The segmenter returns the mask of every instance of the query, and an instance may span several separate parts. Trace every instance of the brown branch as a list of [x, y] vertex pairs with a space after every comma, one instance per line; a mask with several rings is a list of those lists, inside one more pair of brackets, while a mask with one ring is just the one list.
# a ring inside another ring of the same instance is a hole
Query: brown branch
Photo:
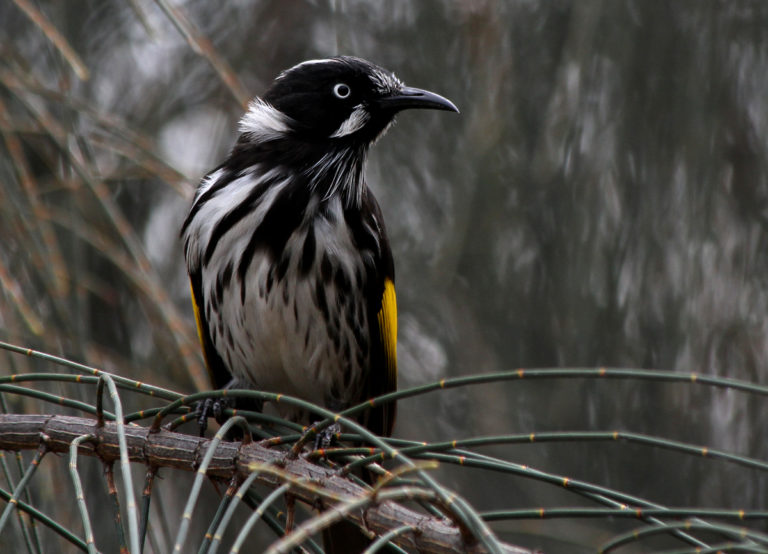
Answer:
[[[228, 480], [236, 476], [243, 480], [254, 468], [274, 467], [276, 471], [262, 472], [257, 480], [263, 484], [275, 488], [286, 482], [305, 484], [291, 487], [291, 494], [297, 499], [315, 507], [320, 497], [327, 506], [327, 498], [364, 499], [372, 493], [329, 469], [315, 465], [301, 458], [287, 459], [285, 451], [267, 448], [258, 443], [221, 442], [217, 448], [207, 473], [210, 477]], [[95, 419], [55, 415], [0, 414], [0, 450], [18, 451], [38, 448], [44, 439], [48, 451], [67, 452], [71, 443], [77, 436], [93, 434], [98, 440], [80, 444], [80, 453], [98, 457], [107, 464], [119, 459], [118, 441], [115, 423], [109, 422], [103, 427], [98, 427]], [[392, 501], [374, 503], [363, 511], [350, 511], [348, 518], [379, 535], [404, 526], [411, 526], [417, 531], [399, 536], [393, 541], [403, 547], [429, 553], [458, 552], [484, 552], [479, 545], [466, 546], [457, 527], [449, 521], [417, 512]], [[194, 471], [198, 468], [211, 441], [207, 439], [163, 430], [151, 434], [148, 428], [128, 424], [125, 428], [128, 453], [131, 461], [141, 463], [151, 467]], [[505, 553], [523, 554], [531, 551], [508, 545], [502, 545]]]
[[250, 96], [231, 67], [215, 48], [213, 44], [186, 15], [182, 8], [175, 5], [167, 0], [156, 0], [156, 2], [187, 42], [195, 53], [206, 58], [243, 109], [247, 108]]
[[80, 80], [88, 80], [89, 76], [89, 71], [81, 59], [63, 36], [58, 30], [32, 3], [27, 0], [13, 0], [16, 4], [40, 29], [46, 37], [56, 48], [62, 55], [76, 74]]

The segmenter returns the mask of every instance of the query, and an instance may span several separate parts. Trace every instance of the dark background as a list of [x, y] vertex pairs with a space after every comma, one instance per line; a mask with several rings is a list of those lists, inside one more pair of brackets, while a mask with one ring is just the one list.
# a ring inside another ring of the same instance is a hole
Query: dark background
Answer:
[[[242, 105], [221, 77], [231, 68], [246, 95], [261, 94], [279, 71], [306, 59], [346, 53], [369, 59], [396, 72], [407, 84], [432, 90], [454, 100], [462, 114], [406, 113], [372, 151], [367, 175], [385, 214], [397, 267], [400, 386], [407, 387], [449, 376], [528, 367], [618, 366], [699, 372], [765, 383], [768, 289], [767, 263], [768, 2], [736, 1], [581, 0], [577, 1], [308, 1], [174, 2], [218, 54], [213, 63], [196, 53], [158, 3], [113, 1], [35, 3], [83, 61], [90, 78], [79, 79], [71, 65], [13, 1], [0, 4], [0, 117], [5, 141], [0, 149], [0, 339], [42, 349], [188, 393], [206, 385], [193, 329], [178, 230], [199, 178], [220, 161], [234, 142]], [[552, 430], [622, 430], [642, 432], [765, 459], [768, 455], [765, 400], [730, 390], [632, 381], [563, 380], [464, 388], [401, 402], [396, 436], [425, 440]], [[766, 475], [728, 464], [624, 444], [573, 443], [488, 449], [507, 459], [613, 487], [668, 505], [766, 509]], [[586, 502], [548, 486], [486, 474], [445, 472], [437, 474], [481, 508], [556, 506]], [[607, 522], [567, 521], [499, 526], [532, 535], [509, 535], [519, 543], [559, 550], [538, 534], [566, 537], [592, 551]], [[8, 372], [25, 370], [31, 362], [8, 357]], [[14, 155], [13, 136], [23, 153]]]

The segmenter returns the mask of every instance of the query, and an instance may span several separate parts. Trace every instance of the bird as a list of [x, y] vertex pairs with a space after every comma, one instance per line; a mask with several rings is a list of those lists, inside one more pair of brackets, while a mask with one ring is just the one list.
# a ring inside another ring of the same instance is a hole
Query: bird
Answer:
[[[253, 98], [239, 124], [239, 137], [225, 160], [201, 180], [180, 233], [190, 282], [192, 301], [206, 365], [214, 388], [248, 388], [296, 396], [336, 412], [397, 388], [397, 314], [394, 261], [381, 210], [365, 179], [366, 159], [371, 146], [388, 130], [398, 113], [410, 109], [459, 110], [450, 100], [430, 91], [407, 86], [390, 71], [358, 57], [339, 56], [302, 62], [280, 73], [261, 97]], [[375, 406], [360, 415], [360, 423], [378, 435], [391, 436], [395, 419], [395, 407], [392, 403]], [[307, 425], [312, 415], [281, 404], [277, 407], [282, 416]]]

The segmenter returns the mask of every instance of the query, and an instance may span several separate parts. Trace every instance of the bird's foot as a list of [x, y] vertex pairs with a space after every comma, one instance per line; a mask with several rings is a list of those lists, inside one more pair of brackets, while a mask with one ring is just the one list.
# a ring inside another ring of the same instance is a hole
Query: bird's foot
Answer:
[[328, 448], [336, 437], [341, 433], [341, 427], [338, 422], [332, 424], [315, 435], [314, 448], [316, 450]]
[[320, 431], [316, 430], [316, 424], [306, 428], [303, 432], [301, 437], [295, 443], [288, 454], [288, 459], [296, 459], [302, 451], [304, 446], [312, 439], [312, 435], [314, 435], [314, 443], [313, 441], [314, 450], [324, 449], [329, 447], [334, 439], [341, 431], [341, 427], [339, 423], [335, 423]]
[[[237, 398], [226, 396], [221, 396], [217, 397], [211, 397], [197, 403], [195, 407], [195, 414], [199, 428], [200, 436], [203, 436], [207, 428], [209, 417], [213, 416], [216, 421], [219, 425], [223, 424], [228, 418], [225, 412], [228, 409], [235, 409], [251, 411], [262, 412], [263, 408], [263, 401], [258, 399], [246, 398]], [[239, 388], [245, 388], [238, 379], [234, 378], [221, 390], [226, 391]], [[227, 435], [230, 439], [242, 436], [241, 434], [234, 430]]]
[[208, 425], [208, 418], [212, 416], [220, 424], [225, 421], [224, 411], [228, 408], [233, 408], [235, 404], [234, 399], [226, 398], [206, 398], [206, 399], [196, 403], [194, 412], [197, 419], [199, 430], [199, 436], [203, 437]]

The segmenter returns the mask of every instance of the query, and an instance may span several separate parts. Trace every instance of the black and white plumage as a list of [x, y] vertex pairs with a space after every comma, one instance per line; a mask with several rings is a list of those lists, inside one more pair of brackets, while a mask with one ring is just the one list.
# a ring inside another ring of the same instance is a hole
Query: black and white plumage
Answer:
[[[214, 387], [223, 388], [235, 379], [237, 386], [293, 395], [336, 410], [396, 389], [396, 337], [397, 327], [393, 262], [379, 206], [364, 180], [364, 165], [369, 146], [388, 128], [397, 112], [413, 107], [458, 111], [451, 102], [430, 92], [405, 87], [393, 74], [366, 61], [348, 56], [304, 62], [280, 74], [263, 97], [254, 100], [240, 122], [240, 136], [227, 159], [203, 179], [181, 231], [201, 341]], [[394, 421], [394, 405], [372, 408], [362, 421], [375, 433], [390, 435]], [[294, 420], [306, 419], [302, 413], [287, 412]]]

